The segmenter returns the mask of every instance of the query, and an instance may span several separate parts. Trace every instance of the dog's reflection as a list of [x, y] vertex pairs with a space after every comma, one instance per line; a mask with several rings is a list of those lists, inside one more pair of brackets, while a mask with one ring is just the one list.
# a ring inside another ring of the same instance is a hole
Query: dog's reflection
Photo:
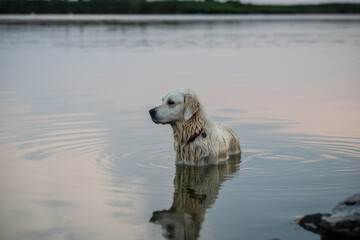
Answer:
[[230, 179], [240, 168], [241, 154], [230, 156], [230, 159], [218, 165], [204, 166], [198, 167], [183, 165], [176, 165], [176, 174], [174, 180], [174, 190], [172, 206], [167, 210], [157, 211], [153, 212], [150, 222], [160, 224], [163, 230], [164, 237], [168, 239], [197, 239], [200, 234], [201, 226], [205, 218], [206, 210], [213, 205], [218, 195], [218, 193], [222, 183], [226, 180]]

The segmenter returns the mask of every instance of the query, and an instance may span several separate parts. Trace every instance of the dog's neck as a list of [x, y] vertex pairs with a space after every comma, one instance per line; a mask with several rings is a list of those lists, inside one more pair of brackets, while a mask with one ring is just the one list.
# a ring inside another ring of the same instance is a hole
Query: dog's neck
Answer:
[[203, 129], [205, 125], [205, 115], [204, 110], [200, 108], [191, 118], [186, 121], [173, 123], [171, 125], [173, 130], [173, 134], [175, 142], [175, 146], [177, 143], [181, 145], [187, 144], [189, 140], [190, 139], [195, 135], [201, 132]]

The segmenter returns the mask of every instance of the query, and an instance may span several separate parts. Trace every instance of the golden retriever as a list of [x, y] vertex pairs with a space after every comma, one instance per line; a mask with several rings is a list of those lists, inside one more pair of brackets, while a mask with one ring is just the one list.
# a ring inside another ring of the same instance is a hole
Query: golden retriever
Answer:
[[153, 121], [157, 124], [170, 124], [173, 130], [174, 144], [174, 148], [177, 154], [176, 159], [177, 163], [183, 163], [189, 165], [199, 165], [216, 164], [229, 158], [229, 154], [237, 154], [241, 152], [239, 139], [231, 128], [216, 124], [206, 116], [204, 109], [197, 96], [191, 89], [185, 88], [179, 88], [168, 93], [162, 100], [162, 104], [150, 110], [149, 112]]

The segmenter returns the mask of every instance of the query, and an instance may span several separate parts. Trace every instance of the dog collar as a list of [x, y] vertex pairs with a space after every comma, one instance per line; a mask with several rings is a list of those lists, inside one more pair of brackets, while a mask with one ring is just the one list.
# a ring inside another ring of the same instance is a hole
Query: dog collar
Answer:
[[190, 143], [196, 140], [200, 135], [204, 138], [206, 138], [207, 135], [206, 134], [204, 131], [205, 126], [204, 124], [204, 129], [203, 127], [199, 133], [195, 133], [188, 141], [187, 143], [189, 144]]

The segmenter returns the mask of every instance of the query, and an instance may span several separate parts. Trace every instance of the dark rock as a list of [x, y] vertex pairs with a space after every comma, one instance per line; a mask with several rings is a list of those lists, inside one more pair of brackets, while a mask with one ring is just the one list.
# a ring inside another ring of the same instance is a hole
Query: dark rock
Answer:
[[319, 213], [315, 214], [307, 215], [303, 217], [298, 220], [299, 225], [305, 229], [321, 235], [322, 235], [323, 239], [359, 239], [360, 235], [360, 194], [355, 194], [336, 205], [331, 214], [323, 214]]
[[307, 215], [303, 217], [299, 220], [299, 225], [300, 225], [305, 229], [316, 233], [320, 233], [320, 226], [321, 220], [324, 215], [328, 215], [329, 217], [329, 214], [325, 214], [317, 213], [315, 214]]

